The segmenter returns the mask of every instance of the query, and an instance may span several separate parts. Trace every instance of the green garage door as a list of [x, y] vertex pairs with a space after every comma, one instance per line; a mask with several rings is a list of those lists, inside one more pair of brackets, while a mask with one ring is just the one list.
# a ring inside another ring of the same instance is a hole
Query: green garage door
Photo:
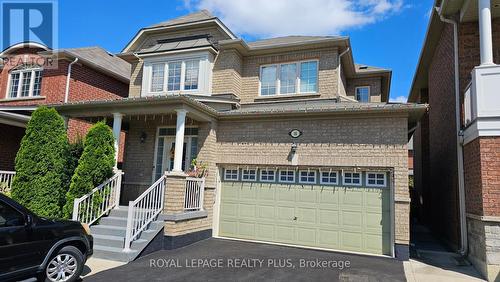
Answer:
[[309, 185], [227, 181], [222, 181], [221, 198], [219, 236], [323, 248], [390, 255], [390, 204], [388, 188], [377, 188], [359, 187], [353, 188], [316, 185]]

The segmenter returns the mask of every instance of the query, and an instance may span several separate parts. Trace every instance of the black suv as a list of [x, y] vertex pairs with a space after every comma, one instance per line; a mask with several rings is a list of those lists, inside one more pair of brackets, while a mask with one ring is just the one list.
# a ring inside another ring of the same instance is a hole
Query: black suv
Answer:
[[39, 217], [8, 197], [0, 193], [0, 281], [26, 279], [24, 278], [36, 277], [41, 281], [74, 281], [79, 278], [87, 259], [92, 253], [93, 239], [87, 226], [75, 221], [52, 220]]

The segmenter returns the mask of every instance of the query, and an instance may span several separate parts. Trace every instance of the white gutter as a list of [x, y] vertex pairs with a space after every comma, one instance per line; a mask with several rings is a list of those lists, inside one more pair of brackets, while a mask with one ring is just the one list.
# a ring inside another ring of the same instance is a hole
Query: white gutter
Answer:
[[[350, 51], [350, 48], [348, 46], [347, 49], [343, 51], [343, 52], [338, 55], [338, 64], [339, 68], [338, 75], [338, 81], [337, 85], [340, 85], [341, 81], [341, 73], [342, 69], [341, 58]], [[340, 96], [339, 89], [337, 89], [337, 103], [340, 102]], [[345, 84], [344, 87], [345, 89]]]
[[467, 232], [466, 220], [465, 199], [464, 169], [463, 150], [463, 138], [461, 130], [460, 115], [460, 108], [459, 65], [458, 42], [458, 24], [456, 20], [448, 19], [441, 15], [439, 7], [435, 7], [436, 10], [442, 21], [453, 25], [454, 29], [454, 62], [455, 84], [455, 124], [456, 128], [457, 158], [458, 173], [459, 203], [460, 230], [461, 240], [461, 245], [459, 251], [461, 255], [466, 255], [468, 251]]
[[66, 83], [65, 94], [64, 103], [67, 103], [69, 98], [69, 94], [70, 82], [72, 66], [74, 64], [80, 59], [76, 58], [71, 62], [68, 67], [67, 78]]

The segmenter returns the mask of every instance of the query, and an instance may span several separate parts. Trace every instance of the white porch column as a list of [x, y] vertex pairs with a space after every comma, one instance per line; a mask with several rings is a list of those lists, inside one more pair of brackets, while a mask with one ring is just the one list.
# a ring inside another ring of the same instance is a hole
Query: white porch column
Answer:
[[175, 145], [174, 160], [174, 164], [173, 171], [176, 172], [182, 172], [182, 163], [183, 153], [184, 141], [185, 123], [187, 111], [183, 109], [178, 109], [180, 110], [176, 110], [177, 114], [176, 132]]
[[490, 65], [494, 64], [493, 61], [492, 29], [491, 8], [490, 0], [478, 0], [479, 16], [479, 20], [480, 42], [480, 49], [481, 65]]
[[113, 134], [114, 138], [115, 158], [115, 164], [114, 168], [116, 171], [117, 167], [119, 150], [119, 149], [122, 120], [123, 115], [120, 113], [113, 113]]

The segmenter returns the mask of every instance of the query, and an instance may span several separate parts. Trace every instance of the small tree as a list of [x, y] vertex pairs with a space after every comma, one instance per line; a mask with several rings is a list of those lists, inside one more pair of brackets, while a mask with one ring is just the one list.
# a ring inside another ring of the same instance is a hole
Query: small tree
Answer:
[[72, 215], [74, 199], [82, 196], [88, 193], [95, 187], [103, 182], [108, 178], [112, 176], [115, 159], [114, 138], [111, 129], [103, 122], [99, 122], [90, 129], [85, 139], [83, 152], [78, 162], [78, 165], [72, 178], [69, 190], [66, 194], [66, 203], [64, 207], [64, 216], [69, 219]]
[[65, 193], [64, 181], [65, 177], [64, 173], [66, 162], [66, 157], [68, 146], [68, 141], [63, 119], [53, 108], [41, 107], [34, 111], [27, 126], [25, 134], [22, 139], [20, 148], [16, 156], [15, 164], [16, 174], [13, 180], [11, 193], [13, 198], [34, 212], [41, 216], [54, 218], [61, 217], [61, 209], [64, 203]]

